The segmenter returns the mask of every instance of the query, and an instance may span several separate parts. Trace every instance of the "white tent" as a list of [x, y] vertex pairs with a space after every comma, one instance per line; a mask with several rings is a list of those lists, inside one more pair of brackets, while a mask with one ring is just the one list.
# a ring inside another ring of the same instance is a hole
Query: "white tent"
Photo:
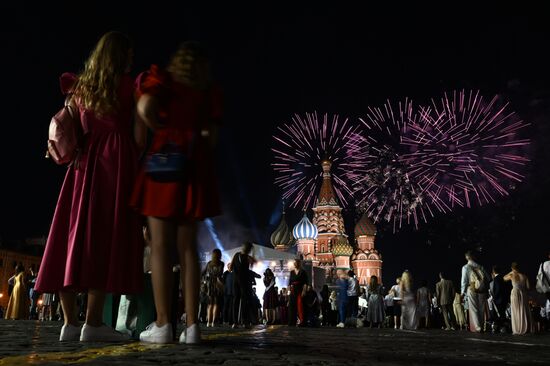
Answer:
[[[256, 244], [253, 244], [252, 252], [250, 254], [259, 261], [275, 261], [277, 262], [281, 260], [287, 261], [296, 259], [297, 257], [295, 253], [283, 252], [270, 248]], [[222, 253], [222, 260], [226, 261], [230, 261], [234, 255], [242, 250], [242, 246], [240, 246], [232, 249], [226, 250]]]
[[[276, 286], [279, 288], [287, 287], [289, 274], [288, 262], [292, 261], [297, 258], [295, 253], [282, 252], [277, 250], [256, 244], [253, 244], [251, 254], [257, 261], [252, 268], [253, 271], [261, 275], [263, 275], [266, 268], [271, 268], [275, 274]], [[242, 250], [242, 246], [222, 251], [222, 260], [226, 263], [231, 261], [234, 255]], [[263, 304], [263, 296], [265, 288], [263, 281], [261, 279], [257, 279], [255, 288], [260, 300]]]

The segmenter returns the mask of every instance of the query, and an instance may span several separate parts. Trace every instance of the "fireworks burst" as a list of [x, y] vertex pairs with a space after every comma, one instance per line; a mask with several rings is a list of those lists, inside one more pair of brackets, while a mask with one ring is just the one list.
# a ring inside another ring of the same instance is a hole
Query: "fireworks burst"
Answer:
[[305, 209], [311, 207], [318, 192], [323, 179], [321, 164], [323, 160], [330, 160], [332, 164], [331, 174], [334, 190], [338, 198], [343, 205], [347, 205], [353, 193], [346, 176], [346, 172], [352, 171], [364, 164], [358, 158], [346, 153], [346, 144], [352, 136], [358, 134], [359, 125], [352, 125], [347, 118], [342, 120], [338, 115], [331, 116], [324, 114], [321, 120], [315, 111], [314, 113], [307, 113], [303, 116], [295, 114], [290, 122], [278, 127], [277, 132], [273, 137], [275, 145], [272, 149], [274, 156], [273, 168], [276, 174], [275, 183], [283, 189], [283, 199], [289, 202], [290, 206]]
[[347, 178], [355, 183], [352, 185], [359, 209], [365, 212], [376, 222], [384, 220], [393, 224], [394, 231], [405, 223], [413, 223], [417, 228], [420, 220], [427, 221], [428, 215], [433, 216], [433, 207], [444, 213], [449, 209], [437, 195], [433, 195], [420, 185], [413, 179], [415, 168], [411, 168], [406, 161], [401, 160], [401, 155], [408, 151], [402, 143], [402, 136], [407, 130], [409, 124], [414, 123], [422, 117], [417, 112], [411, 100], [406, 99], [395, 106], [388, 101], [380, 108], [369, 107], [366, 117], [360, 119], [365, 129], [360, 135], [354, 135], [346, 146], [350, 155], [358, 156], [364, 164], [352, 171], [347, 171]]
[[471, 207], [474, 202], [480, 205], [495, 202], [497, 196], [507, 196], [510, 190], [525, 178], [521, 171], [529, 161], [525, 154], [530, 141], [520, 137], [521, 132], [529, 125], [518, 118], [514, 112], [508, 111], [508, 104], [503, 104], [497, 95], [489, 100], [484, 99], [478, 91], [455, 91], [449, 95], [445, 94], [438, 103], [432, 99], [432, 105], [420, 108], [419, 119], [410, 120], [403, 132], [401, 144], [408, 149], [408, 153], [402, 155], [401, 159], [409, 168], [411, 175], [423, 189], [438, 198], [436, 202], [445, 202], [448, 206]]
[[432, 105], [416, 107], [408, 100], [397, 104], [395, 109], [389, 101], [381, 108], [369, 108], [366, 119], [360, 119], [367, 130], [361, 135], [353, 137], [348, 146], [349, 154], [362, 155], [365, 166], [348, 173], [348, 179], [354, 181], [353, 188], [361, 209], [377, 222], [382, 219], [393, 223], [394, 229], [412, 221], [417, 228], [420, 219], [425, 222], [437, 211], [444, 213], [450, 212], [454, 207], [471, 207], [476, 201], [479, 205], [495, 202], [497, 196], [506, 196], [525, 176], [520, 172], [529, 160], [525, 153], [530, 139], [522, 139], [519, 135], [528, 124], [523, 122], [512, 112], [507, 111], [508, 104], [501, 105], [497, 95], [487, 102], [477, 91], [462, 92], [443, 95], [439, 103], [432, 100]]

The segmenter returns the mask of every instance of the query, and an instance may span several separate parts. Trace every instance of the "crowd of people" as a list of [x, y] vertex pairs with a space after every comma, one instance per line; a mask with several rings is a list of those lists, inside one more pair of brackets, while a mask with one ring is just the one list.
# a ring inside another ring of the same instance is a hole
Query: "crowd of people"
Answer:
[[[462, 269], [460, 286], [456, 286], [443, 271], [438, 274], [439, 280], [432, 289], [424, 279], [415, 285], [411, 272], [406, 269], [389, 290], [373, 275], [366, 286], [360, 286], [357, 277], [353, 271], [338, 270], [318, 292], [312, 287], [310, 278], [302, 267], [302, 260], [294, 260], [286, 287], [278, 288], [274, 272], [268, 267], [262, 276], [251, 269], [257, 260], [251, 255], [252, 243], [246, 242], [238, 253], [225, 266], [220, 249], [213, 250], [211, 259], [202, 270], [197, 322], [205, 323], [206, 327], [225, 326], [248, 328], [260, 324], [278, 324], [303, 327], [331, 326], [340, 328], [347, 327], [388, 327], [397, 329], [414, 330], [421, 328], [439, 328], [447, 330], [468, 330], [472, 332], [486, 332], [522, 334], [550, 330], [550, 257], [540, 265], [535, 288], [531, 287], [527, 277], [521, 272], [517, 263], [513, 263], [509, 272], [505, 275], [497, 266], [493, 266], [490, 273], [476, 261], [474, 253], [468, 251], [465, 256], [467, 262]], [[33, 288], [37, 277], [33, 268], [28, 272], [19, 264], [9, 282], [12, 288], [5, 318], [13, 319], [63, 320], [64, 316], [58, 294], [38, 294]], [[79, 320], [85, 320], [87, 302], [85, 292], [79, 292], [77, 296]], [[262, 281], [265, 289], [263, 294], [256, 293], [256, 281]], [[150, 259], [150, 253], [146, 249], [144, 268], [145, 272], [151, 269], [147, 263]], [[176, 295], [181, 300], [185, 294], [181, 291]], [[185, 322], [189, 317], [184, 305]], [[143, 231], [147, 240], [147, 230]]]
[[[262, 305], [255, 290], [255, 281], [262, 276], [249, 269], [255, 261], [249, 254], [251, 244], [247, 244], [222, 273], [221, 251], [215, 250], [203, 274], [206, 296], [202, 308], [208, 309], [207, 315], [198, 316], [209, 326], [228, 324], [232, 326], [258, 324], [287, 324], [291, 326], [380, 327], [392, 327], [396, 329], [440, 328], [446, 330], [468, 330], [472, 332], [492, 332], [522, 334], [550, 329], [550, 282], [547, 278], [550, 268], [550, 259], [540, 265], [536, 289], [531, 287], [527, 278], [520, 270], [517, 263], [513, 263], [508, 274], [502, 273], [498, 266], [493, 266], [490, 275], [484, 267], [477, 263], [473, 252], [467, 252], [465, 256], [467, 262], [462, 269], [460, 286], [456, 286], [443, 271], [438, 274], [439, 279], [433, 288], [429, 288], [426, 279], [415, 283], [411, 272], [406, 269], [391, 288], [387, 289], [373, 275], [366, 286], [360, 286], [357, 277], [353, 271], [338, 270], [334, 279], [328, 279], [331, 285], [325, 284], [319, 292], [312, 288], [310, 278], [301, 267], [301, 260], [295, 260], [287, 286], [278, 290], [273, 272], [268, 268], [265, 272], [262, 280], [265, 286]], [[215, 304], [215, 313], [211, 314], [212, 304]], [[239, 270], [235, 271], [236, 262], [240, 264]]]

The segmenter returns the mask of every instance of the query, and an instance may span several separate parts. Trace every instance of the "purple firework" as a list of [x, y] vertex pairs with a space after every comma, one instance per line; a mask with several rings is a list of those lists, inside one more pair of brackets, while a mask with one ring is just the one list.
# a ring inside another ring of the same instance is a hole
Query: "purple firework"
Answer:
[[402, 150], [409, 150], [399, 158], [409, 167], [409, 173], [422, 189], [432, 195], [437, 202], [445, 202], [447, 206], [471, 207], [474, 201], [478, 204], [491, 203], [499, 196], [507, 196], [517, 183], [524, 179], [522, 171], [529, 160], [526, 153], [530, 140], [519, 136], [529, 124], [522, 121], [496, 96], [489, 100], [484, 99], [478, 91], [455, 91], [450, 94], [446, 94], [438, 101], [432, 100], [432, 105], [420, 108], [419, 119], [409, 119], [401, 139]]
[[341, 203], [346, 206], [353, 193], [344, 173], [364, 164], [355, 157], [346, 153], [346, 143], [353, 135], [358, 133], [359, 126], [350, 124], [348, 119], [342, 119], [337, 115], [330, 116], [325, 113], [320, 120], [316, 112], [303, 115], [294, 114], [290, 122], [278, 127], [276, 133], [273, 137], [275, 144], [272, 148], [274, 156], [273, 168], [276, 174], [275, 183], [283, 189], [283, 199], [289, 202], [291, 207], [309, 208], [314, 202], [314, 197], [319, 191], [323, 179], [321, 164], [323, 160], [329, 160], [333, 163], [331, 173], [333, 180], [333, 187]]
[[359, 157], [364, 164], [346, 173], [348, 179], [354, 182], [352, 185], [359, 209], [365, 212], [376, 222], [384, 220], [393, 224], [394, 231], [405, 223], [413, 223], [417, 228], [420, 220], [427, 222], [427, 216], [433, 216], [434, 208], [445, 213], [451, 209], [437, 196], [428, 191], [414, 179], [415, 167], [411, 168], [406, 161], [401, 160], [401, 155], [409, 152], [408, 148], [402, 144], [402, 137], [407, 131], [409, 124], [416, 123], [421, 117], [410, 99], [406, 99], [394, 106], [389, 100], [380, 108], [369, 107], [365, 118], [359, 118], [365, 129], [359, 134], [353, 135], [347, 145], [348, 154]]

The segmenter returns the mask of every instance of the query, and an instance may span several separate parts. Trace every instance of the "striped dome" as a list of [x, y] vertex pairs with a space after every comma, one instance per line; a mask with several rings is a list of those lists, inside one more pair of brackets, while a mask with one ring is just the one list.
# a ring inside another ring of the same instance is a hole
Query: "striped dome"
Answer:
[[313, 239], [313, 240], [317, 239], [318, 234], [318, 230], [316, 226], [309, 220], [305, 213], [304, 216], [298, 224], [294, 226], [293, 231], [293, 235], [296, 240], [305, 239]]
[[276, 229], [272, 234], [270, 240], [271, 238], [271, 244], [275, 247], [281, 247], [279, 246], [289, 247], [292, 242], [292, 234], [288, 226], [285, 218], [285, 214], [283, 212], [281, 219], [281, 221]]
[[365, 212], [360, 220], [357, 223], [355, 227], [355, 237], [364, 236], [375, 236], [377, 231], [376, 227], [372, 221]]
[[334, 243], [332, 247], [332, 252], [334, 256], [351, 256], [353, 253], [353, 248], [349, 243], [347, 238], [343, 235], [339, 235], [336, 239], [335, 245]]

